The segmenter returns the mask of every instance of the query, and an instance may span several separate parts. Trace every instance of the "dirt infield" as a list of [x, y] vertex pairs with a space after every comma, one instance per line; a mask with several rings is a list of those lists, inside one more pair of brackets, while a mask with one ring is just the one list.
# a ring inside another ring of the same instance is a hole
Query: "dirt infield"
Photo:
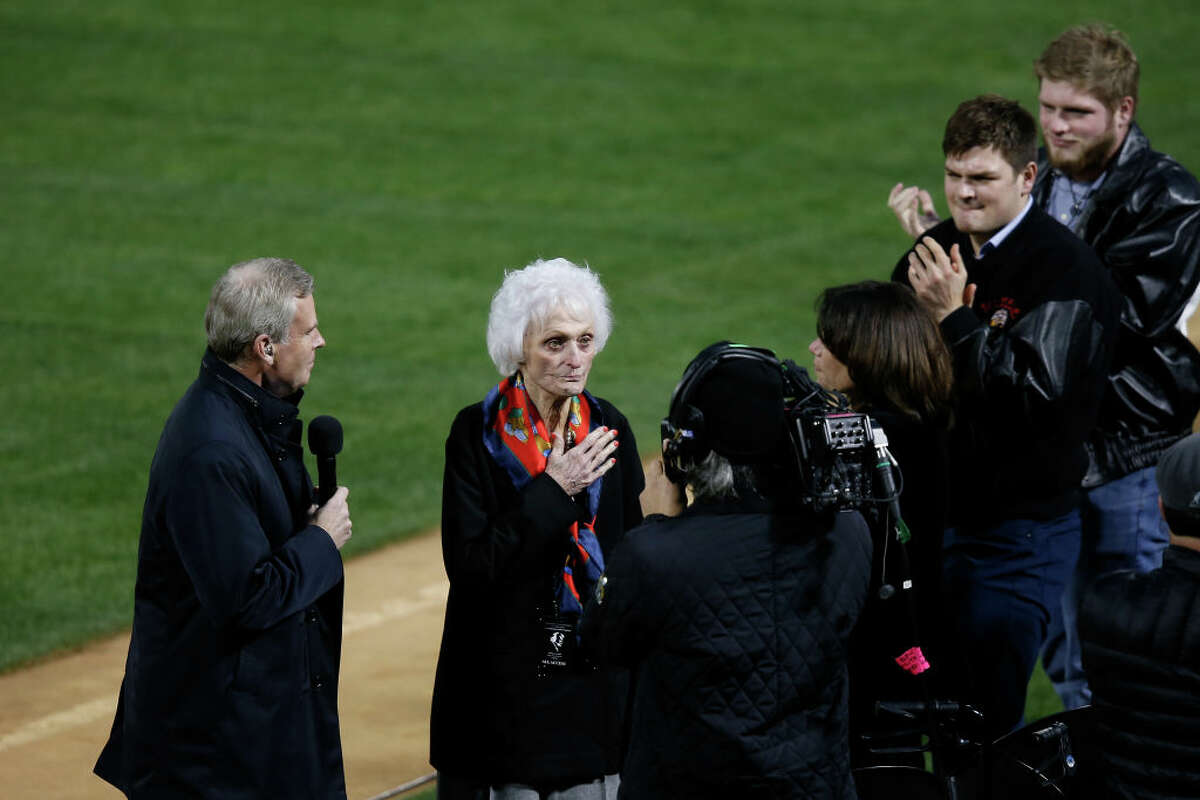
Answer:
[[[346, 566], [345, 620], [339, 704], [348, 793], [350, 800], [364, 800], [433, 771], [427, 762], [429, 704], [448, 585], [441, 561], [439, 536], [433, 532], [350, 561]], [[0, 780], [6, 800], [119, 798], [123, 795], [90, 773], [110, 728], [128, 644], [127, 634], [93, 644], [78, 652], [26, 669], [0, 676]]]

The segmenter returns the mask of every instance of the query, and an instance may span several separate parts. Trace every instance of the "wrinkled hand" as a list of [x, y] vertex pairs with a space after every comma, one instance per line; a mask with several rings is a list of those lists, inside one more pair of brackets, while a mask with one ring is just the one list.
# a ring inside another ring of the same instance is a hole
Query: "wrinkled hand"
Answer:
[[333, 496], [323, 506], [310, 508], [310, 522], [320, 527], [328, 533], [339, 551], [352, 536], [352, 524], [349, 513], [348, 504], [348, 488], [340, 485]]
[[941, 221], [934, 206], [930, 193], [916, 186], [905, 187], [903, 183], [897, 183], [889, 194], [888, 205], [900, 222], [903, 228], [914, 240]]
[[645, 475], [646, 485], [639, 498], [643, 515], [660, 514], [667, 516], [678, 516], [683, 510], [686, 504], [685, 488], [672, 482], [666, 476], [661, 456], [647, 465]]
[[914, 246], [914, 251], [909, 254], [909, 280], [918, 298], [935, 316], [939, 322], [960, 307], [973, 305], [976, 285], [967, 283], [967, 275], [958, 243], [952, 246], [949, 255], [933, 238], [925, 237]]
[[552, 445], [545, 471], [569, 495], [573, 496], [584, 490], [611, 469], [615, 462], [610, 456], [617, 446], [616, 431], [605, 427], [596, 429], [569, 451], [564, 451], [564, 439], [556, 433], [552, 435]]

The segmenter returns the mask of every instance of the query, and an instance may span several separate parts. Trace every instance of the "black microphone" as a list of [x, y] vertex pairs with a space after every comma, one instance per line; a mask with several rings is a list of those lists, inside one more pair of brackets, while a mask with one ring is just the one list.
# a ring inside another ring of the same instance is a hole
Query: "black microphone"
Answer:
[[324, 505], [337, 490], [336, 465], [336, 456], [343, 448], [343, 431], [340, 422], [332, 416], [322, 415], [313, 419], [308, 428], [308, 444], [310, 450], [316, 458], [318, 471], [318, 488], [317, 505]]
[[[870, 429], [878, 460], [876, 467], [879, 484], [892, 517], [892, 522], [898, 533], [903, 525], [900, 513], [897, 490], [892, 472], [892, 462], [890, 453], [887, 448], [888, 442], [885, 431], [875, 420], [870, 419]], [[887, 560], [888, 534], [885, 532], [884, 545], [884, 553], [881, 570], [881, 584], [877, 593], [880, 600], [887, 600], [896, 594], [896, 587], [887, 581]], [[901, 543], [907, 540], [903, 537], [898, 537]]]
[[884, 429], [872, 418], [871, 423], [871, 431], [878, 461], [877, 474], [883, 494], [883, 498], [886, 502], [891, 513], [894, 524], [899, 524], [901, 519], [899, 503], [899, 496], [892, 470], [892, 460], [888, 447], [888, 440]]

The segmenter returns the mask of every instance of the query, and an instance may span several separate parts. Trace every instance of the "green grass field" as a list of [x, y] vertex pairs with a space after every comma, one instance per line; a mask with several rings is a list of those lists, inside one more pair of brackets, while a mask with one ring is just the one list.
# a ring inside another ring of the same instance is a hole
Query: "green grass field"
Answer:
[[347, 553], [359, 553], [437, 524], [443, 439], [455, 410], [480, 398], [496, 377], [483, 344], [487, 305], [503, 271], [544, 255], [591, 263], [613, 296], [617, 326], [589, 386], [627, 412], [646, 453], [675, 380], [691, 354], [719, 337], [766, 345], [807, 364], [816, 292], [833, 283], [884, 275], [907, 243], [884, 204], [895, 180], [939, 186], [941, 127], [957, 101], [987, 90], [1015, 96], [1032, 109], [1035, 92], [1029, 64], [1046, 40], [1076, 21], [1104, 18], [1126, 29], [1144, 64], [1141, 120], [1155, 144], [1200, 169], [1200, 106], [1194, 102], [1200, 21], [1189, 2], [1035, 2], [947, 6], [935, 1], [572, 3], [536, 2], [234, 2], [9, 0], [0, 7], [0, 252], [3, 256], [0, 464], [5, 551], [0, 563], [0, 670], [128, 626], [144, 480], [162, 421], [199, 366], [207, 290], [227, 264], [259, 255], [291, 256], [315, 273], [321, 327], [327, 338], [302, 413], [337, 415], [347, 430], [338, 476], [353, 489], [355, 537]]

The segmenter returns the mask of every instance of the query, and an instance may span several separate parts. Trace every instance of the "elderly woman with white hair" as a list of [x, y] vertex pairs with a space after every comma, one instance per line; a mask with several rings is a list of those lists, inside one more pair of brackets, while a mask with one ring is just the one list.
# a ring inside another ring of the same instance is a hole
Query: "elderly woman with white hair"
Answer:
[[536, 262], [507, 275], [492, 301], [487, 333], [488, 350], [503, 379], [483, 399], [458, 413], [447, 440], [442, 519], [443, 554], [450, 590], [433, 696], [430, 761], [439, 771], [438, 798], [521, 800], [608, 800], [616, 796], [628, 682], [627, 673], [596, 668], [577, 653], [574, 624], [616, 541], [643, 519], [638, 497], [645, 483], [633, 434], [625, 417], [611, 404], [585, 391], [593, 359], [604, 347], [612, 326], [608, 298], [595, 273], [563, 259]]

